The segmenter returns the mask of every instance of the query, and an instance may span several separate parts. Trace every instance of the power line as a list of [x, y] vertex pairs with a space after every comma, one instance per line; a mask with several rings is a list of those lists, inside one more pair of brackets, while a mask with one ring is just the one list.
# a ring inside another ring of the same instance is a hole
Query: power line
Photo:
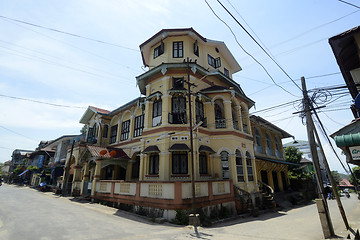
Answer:
[[249, 56], [258, 64], [262, 67], [265, 72], [276, 86], [277, 86], [286, 92], [295, 97], [299, 97], [293, 94], [292, 93], [281, 86], [277, 84], [273, 78], [264, 66], [252, 55], [244, 49], [244, 48], [239, 42], [235, 34], [229, 25], [217, 15], [210, 5], [207, 1], [208, 0], [204, 0], [210, 9], [217, 18], [225, 25], [226, 25], [234, 37], [234, 38], [236, 42], [243, 51]]
[[352, 6], [360, 9], [360, 7], [356, 5], [342, 0], [337, 0], [339, 1]]
[[[5, 49], [9, 52], [6, 53], [21, 57], [29, 59], [36, 61], [42, 62], [60, 67], [66, 68], [71, 70], [88, 74], [96, 77], [105, 78], [110, 78], [119, 79], [119, 78], [127, 80], [126, 84], [130, 85], [130, 82], [131, 80], [124, 78], [116, 76], [112, 76], [108, 75], [107, 76], [91, 72], [81, 69], [70, 66], [57, 62], [43, 58], [38, 56], [34, 56], [30, 54], [25, 53], [12, 49], [5, 48]], [[1, 45], [0, 48], [4, 48]], [[105, 73], [108, 74], [110, 73]]]
[[0, 127], [8, 131], [23, 137], [33, 141], [39, 142], [39, 141], [24, 135], [14, 131], [5, 127], [0, 125]]
[[306, 31], [288, 39], [278, 43], [270, 47], [272, 48], [276, 47], [285, 43], [296, 39], [313, 31], [328, 25], [340, 20], [349, 16], [360, 11], [360, 10], [356, 10], [358, 11], [355, 11], [343, 16], [336, 19], [322, 24], [312, 28]]
[[92, 55], [96, 57], [121, 66], [131, 70], [134, 71], [138, 72], [138, 70], [134, 69], [133, 68], [122, 64], [117, 61], [115, 61], [112, 59], [107, 58], [94, 53], [89, 51], [82, 48], [80, 48], [74, 45], [69, 43], [47, 35], [34, 30], [26, 27], [15, 22], [4, 19], [3, 20], [11, 23], [17, 26], [40, 35], [58, 42], [60, 42], [78, 50], [82, 51], [88, 54]]
[[[290, 76], [277, 62], [258, 42], [243, 26], [232, 14], [220, 1], [221, 0], [217, 0], [217, 1], [225, 10], [235, 21], [247, 34], [261, 49], [279, 68], [294, 84], [301, 92], [302, 90], [300, 87]], [[288, 92], [287, 89], [286, 91]]]
[[57, 104], [46, 102], [36, 100], [25, 98], [12, 96], [1, 94], [0, 95], [2, 97], [3, 97], [15, 99], [20, 100], [33, 102], [43, 104], [49, 105], [57, 107], [71, 108], [86, 109], [86, 107], [73, 106], [67, 105]]
[[96, 42], [121, 48], [133, 51], [139, 52], [139, 50], [134, 49], [116, 44], [107, 42], [102, 40], [95, 39], [88, 37], [82, 36], [78, 34], [71, 33], [60, 30], [59, 30], [52, 28], [46, 27], [36, 24], [8, 17], [0, 15], [0, 19], [1, 18], [17, 22], [28, 25], [48, 30], [55, 32], [64, 34], [79, 38], [85, 39], [91, 41]]

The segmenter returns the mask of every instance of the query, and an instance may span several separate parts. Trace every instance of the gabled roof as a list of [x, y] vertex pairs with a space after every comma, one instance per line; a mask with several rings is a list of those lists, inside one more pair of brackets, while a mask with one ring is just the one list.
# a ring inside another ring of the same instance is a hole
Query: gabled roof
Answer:
[[110, 113], [110, 111], [95, 107], [91, 106], [89, 106], [81, 118], [79, 122], [85, 124], [87, 124], [90, 119], [94, 113], [97, 114], [105, 115], [109, 113]]
[[251, 115], [249, 120], [256, 123], [257, 122], [275, 130], [279, 132], [282, 136], [282, 138], [294, 137], [294, 136], [288, 133], [282, 129], [271, 123], [263, 118], [259, 116]]
[[175, 29], [163, 29], [154, 35], [139, 46], [142, 56], [143, 64], [148, 67], [151, 56], [150, 50], [154, 45], [158, 43], [162, 40], [168, 37], [175, 36], [180, 36], [187, 35], [195, 40], [199, 41], [206, 45], [210, 46], [217, 47], [222, 54], [226, 59], [228, 63], [231, 67], [234, 73], [240, 71], [241, 69], [240, 65], [239, 65], [234, 57], [227, 47], [224, 42], [207, 39], [203, 37], [192, 28], [179, 28]]

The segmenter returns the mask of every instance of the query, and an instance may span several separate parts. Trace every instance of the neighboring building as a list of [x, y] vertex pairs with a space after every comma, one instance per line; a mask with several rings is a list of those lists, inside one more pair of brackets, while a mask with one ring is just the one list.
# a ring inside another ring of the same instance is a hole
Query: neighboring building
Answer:
[[[232, 80], [232, 75], [242, 69], [223, 42], [206, 39], [191, 28], [184, 29], [164, 29], [140, 45], [143, 62], [150, 70], [135, 78], [140, 92], [145, 97], [140, 97], [112, 111], [102, 109], [90, 106], [79, 121], [87, 126], [86, 141], [76, 143], [73, 149], [68, 149], [66, 168], [64, 179], [69, 175], [72, 194], [90, 194], [95, 199], [131, 205], [158, 212], [160, 216], [170, 219], [175, 217], [175, 209], [192, 209], [192, 171], [195, 182], [196, 208], [202, 208], [208, 215], [216, 207], [226, 207], [235, 213], [235, 207], [247, 206], [234, 203], [246, 195], [255, 205], [256, 198], [260, 198], [256, 156], [254, 152], [253, 131], [250, 123], [249, 110], [255, 103], [245, 95], [238, 83]], [[273, 145], [273, 150], [277, 155], [272, 158], [285, 170], [286, 166], [283, 162], [283, 150], [280, 144], [285, 132], [272, 125], [272, 138], [275, 134], [280, 146]], [[193, 159], [192, 163], [189, 121], [194, 122]], [[191, 110], [189, 110], [188, 80], [194, 84], [191, 88]], [[281, 168], [276, 168], [281, 179]], [[235, 196], [240, 190], [241, 196]], [[189, 57], [192, 61], [186, 62]]]
[[17, 167], [18, 166], [22, 164], [26, 165], [31, 153], [33, 153], [33, 151], [29, 150], [15, 149], [12, 154], [11, 164], [9, 170], [9, 172], [13, 172]]
[[342, 74], [351, 96], [355, 100], [355, 104], [351, 104], [351, 109], [355, 118], [360, 118], [360, 97], [359, 93], [360, 89], [360, 26], [355, 27], [355, 28], [348, 30], [329, 39], [329, 43], [332, 48], [334, 54]]
[[343, 150], [346, 155], [347, 162], [357, 165], [360, 165], [360, 120], [359, 121], [360, 113], [360, 37], [360, 26], [350, 29], [329, 39], [329, 43], [331, 46], [336, 59], [351, 96], [354, 100], [354, 104], [351, 105], [351, 109], [355, 119], [349, 124], [335, 132], [331, 136], [335, 141], [337, 146]]
[[[312, 158], [310, 146], [308, 141], [296, 140], [296, 141], [285, 144], [284, 143], [284, 147], [288, 147], [291, 146], [296, 147], [299, 151], [303, 153], [302, 156], [302, 158], [312, 162]], [[327, 174], [324, 162], [324, 157], [321, 152], [319, 147], [317, 143], [316, 146], [319, 161], [320, 165], [321, 176], [324, 184], [328, 184], [330, 181]], [[309, 163], [306, 163], [306, 165], [309, 165]]]
[[3, 165], [1, 170], [4, 175], [7, 175], [9, 173], [11, 164], [11, 160], [4, 162], [4, 165]]
[[346, 161], [349, 163], [360, 166], [360, 118], [356, 118], [358, 119], [355, 119], [349, 124], [343, 127], [334, 133], [330, 135], [335, 141], [336, 145], [341, 149], [342, 149], [346, 156]]
[[355, 190], [355, 186], [350, 183], [349, 180], [345, 179], [342, 179], [338, 184], [338, 186], [340, 190], [349, 189]]
[[288, 165], [298, 165], [284, 161], [285, 159], [284, 150], [282, 144], [282, 139], [292, 137], [290, 134], [269, 122], [261, 117], [252, 115], [250, 118], [254, 140], [254, 144], [256, 163], [256, 171], [261, 184], [265, 183], [265, 184], [270, 186], [275, 192], [286, 191], [289, 185], [288, 174]]
[[302, 164], [302, 170], [303, 168], [305, 172], [308, 173], [315, 172], [314, 166], [312, 161], [305, 158], [302, 158], [300, 162], [301, 166]]

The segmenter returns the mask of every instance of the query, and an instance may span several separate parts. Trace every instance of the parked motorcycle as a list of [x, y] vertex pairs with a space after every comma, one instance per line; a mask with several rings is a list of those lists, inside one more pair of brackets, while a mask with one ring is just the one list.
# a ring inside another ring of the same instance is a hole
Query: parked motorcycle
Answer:
[[41, 182], [39, 186], [40, 186], [40, 191], [44, 192], [49, 191], [49, 188], [46, 182]]

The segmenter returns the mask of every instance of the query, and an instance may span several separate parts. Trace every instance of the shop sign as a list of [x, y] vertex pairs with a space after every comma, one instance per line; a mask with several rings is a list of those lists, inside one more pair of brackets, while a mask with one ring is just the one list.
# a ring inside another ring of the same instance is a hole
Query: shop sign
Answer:
[[353, 159], [354, 160], [360, 160], [360, 146], [356, 146], [354, 147], [349, 147], [350, 152]]

